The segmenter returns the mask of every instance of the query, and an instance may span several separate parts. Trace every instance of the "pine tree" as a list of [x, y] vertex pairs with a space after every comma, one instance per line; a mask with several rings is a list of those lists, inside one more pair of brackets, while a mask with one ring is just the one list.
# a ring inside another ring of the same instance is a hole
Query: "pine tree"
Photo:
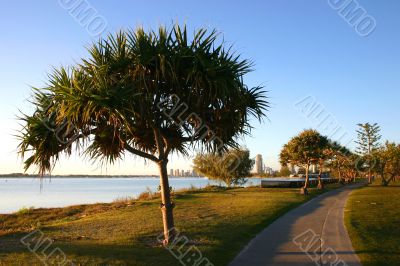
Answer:
[[357, 124], [360, 128], [356, 131], [358, 135], [358, 139], [356, 142], [357, 145], [356, 152], [366, 160], [364, 165], [368, 170], [368, 180], [371, 184], [371, 169], [373, 166], [373, 160], [372, 156], [373, 152], [377, 150], [380, 146], [380, 140], [381, 138], [379, 125], [376, 123], [373, 124], [367, 123], [363, 124]]

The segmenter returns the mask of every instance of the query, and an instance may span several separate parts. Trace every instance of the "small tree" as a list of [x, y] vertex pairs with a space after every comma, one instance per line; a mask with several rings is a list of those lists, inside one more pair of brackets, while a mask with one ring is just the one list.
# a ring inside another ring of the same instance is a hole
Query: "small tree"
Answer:
[[280, 161], [282, 166], [286, 166], [289, 164], [296, 165], [300, 167], [304, 167], [306, 171], [306, 177], [304, 187], [302, 187], [301, 192], [302, 194], [306, 194], [309, 192], [307, 191], [309, 180], [309, 168], [312, 163], [317, 163], [322, 156], [323, 156], [322, 151], [327, 147], [328, 143], [328, 138], [322, 135], [316, 130], [309, 129], [303, 131], [298, 135], [294, 137], [286, 144], [283, 147], [280, 154]]
[[289, 177], [291, 174], [291, 172], [288, 166], [282, 166], [279, 172], [279, 176], [284, 177]]
[[346, 159], [345, 162], [344, 168], [345, 172], [344, 171], [345, 177], [345, 178], [350, 179], [352, 179], [354, 182], [359, 172], [356, 161], [359, 160], [359, 156], [356, 154], [351, 152], [351, 153], [348, 154]]
[[264, 92], [261, 87], [250, 88], [244, 83], [243, 76], [251, 70], [251, 63], [235, 55], [220, 42], [216, 31], [208, 32], [205, 28], [194, 32], [192, 39], [188, 34], [187, 29], [178, 26], [169, 30], [161, 26], [157, 31], [146, 32], [141, 28], [119, 33], [95, 43], [88, 50], [89, 56], [73, 67], [56, 69], [49, 77], [49, 82], [44, 88], [36, 89], [33, 103], [35, 110], [32, 115], [25, 115], [21, 118], [24, 125], [21, 131], [19, 150], [22, 157], [29, 156], [25, 161], [25, 170], [34, 165], [38, 166], [40, 173], [50, 172], [62, 153], [70, 155], [73, 149], [77, 148], [79, 153], [86, 153], [90, 159], [98, 159], [106, 163], [113, 163], [128, 153], [138, 156], [155, 163], [159, 169], [165, 244], [175, 237], [173, 213], [174, 204], [171, 200], [167, 170], [168, 157], [174, 152], [185, 155], [194, 148], [222, 152], [237, 145], [238, 137], [251, 132], [250, 119], [255, 116], [260, 122], [268, 106]]
[[371, 174], [375, 164], [373, 156], [374, 152], [380, 147], [380, 140], [381, 138], [379, 125], [376, 123], [372, 124], [369, 123], [357, 124], [360, 129], [356, 130], [358, 136], [358, 140], [356, 141], [357, 147], [356, 151], [359, 155], [363, 157], [364, 163], [362, 168], [363, 170], [367, 169], [368, 175], [368, 182], [371, 183], [371, 178], [372, 174]]
[[396, 145], [395, 143], [391, 143], [387, 141], [384, 146], [378, 149], [374, 153], [376, 160], [375, 169], [381, 177], [382, 185], [387, 186], [398, 176], [400, 175], [400, 145]]
[[352, 154], [350, 150], [336, 142], [337, 141], [334, 141], [330, 142], [329, 147], [326, 151], [327, 159], [327, 165], [337, 171], [339, 182], [340, 183], [342, 183], [342, 178], [346, 171], [350, 164], [351, 165], [352, 165], [354, 169], [354, 162], [351, 158]]
[[331, 154], [330, 155], [331, 146], [332, 142], [326, 137], [323, 137], [323, 142], [320, 143], [319, 150], [319, 156], [317, 161], [318, 167], [318, 184], [317, 188], [320, 189], [324, 189], [324, 185], [321, 179], [322, 173], [325, 166], [325, 165], [330, 158]]
[[237, 149], [233, 149], [223, 154], [210, 153], [208, 154], [198, 154], [193, 161], [194, 165], [194, 170], [199, 173], [203, 174], [211, 179], [222, 181], [229, 187], [233, 185], [241, 185], [245, 183], [245, 178], [250, 176], [250, 172], [254, 164], [254, 160], [250, 159], [250, 154], [248, 150]]

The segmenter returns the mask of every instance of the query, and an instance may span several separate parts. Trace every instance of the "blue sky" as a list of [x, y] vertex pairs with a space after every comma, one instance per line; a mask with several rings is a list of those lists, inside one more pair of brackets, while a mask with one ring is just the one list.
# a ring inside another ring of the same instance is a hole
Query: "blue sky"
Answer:
[[[235, 50], [255, 62], [254, 72], [244, 77], [248, 86], [265, 85], [271, 105], [267, 120], [261, 125], [255, 121], [252, 135], [241, 142], [248, 147], [253, 155], [261, 153], [269, 166], [279, 169], [277, 157], [283, 144], [304, 128], [315, 128], [328, 135], [331, 130], [317, 124], [326, 116], [347, 135], [344, 140], [352, 148], [357, 122], [378, 122], [382, 129], [383, 139], [400, 142], [400, 128], [397, 123], [400, 112], [398, 105], [400, 97], [400, 19], [398, 15], [400, 2], [395, 0], [376, 1], [372, 0], [361, 0], [357, 2], [376, 22], [376, 28], [368, 37], [362, 37], [340, 16], [340, 12], [331, 7], [328, 0], [314, 1], [253, 1], [240, 4], [233, 1], [98, 1], [86, 0], [107, 23], [107, 30], [112, 32], [125, 28], [133, 28], [140, 25], [150, 29], [163, 25], [171, 26], [173, 22], [186, 23], [189, 28], [206, 27], [220, 31], [228, 45], [233, 45]], [[16, 153], [17, 140], [12, 136], [19, 127], [15, 118], [19, 109], [30, 112], [31, 108], [27, 101], [30, 94], [30, 86], [42, 86], [46, 80], [46, 74], [55, 66], [74, 64], [87, 54], [84, 47], [97, 39], [64, 8], [67, 3], [79, 0], [64, 0], [22, 1], [14, 0], [0, 3], [0, 85], [2, 93], [0, 100], [0, 121], [2, 128], [0, 135], [0, 173], [22, 172], [22, 164]], [[129, 156], [116, 165], [101, 168], [82, 158], [74, 155], [69, 159], [62, 159], [55, 169], [56, 174], [75, 173], [106, 174], [157, 174], [157, 169], [151, 164]], [[298, 104], [304, 99], [318, 103], [323, 115], [317, 118]], [[175, 156], [170, 159], [170, 168], [189, 169], [190, 160]]]

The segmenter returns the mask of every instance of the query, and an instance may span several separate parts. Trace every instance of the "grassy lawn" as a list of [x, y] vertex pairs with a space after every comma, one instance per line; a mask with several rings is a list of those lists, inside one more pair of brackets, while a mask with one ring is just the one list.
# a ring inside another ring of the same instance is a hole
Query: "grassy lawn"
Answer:
[[353, 246], [361, 259], [363, 266], [400, 265], [400, 184], [398, 183], [388, 187], [384, 187], [377, 185], [372, 185], [353, 191], [347, 203], [345, 217], [346, 225], [352, 240]]
[[[39, 228], [45, 236], [55, 241], [45, 253], [57, 247], [64, 251], [68, 258], [77, 265], [179, 265], [178, 261], [163, 247], [155, 240], [162, 230], [161, 217], [158, 199], [121, 202], [109, 204], [83, 205], [64, 208], [50, 209], [25, 210], [13, 215], [0, 215], [0, 265], [41, 265], [39, 260], [20, 243], [20, 239], [33, 230]], [[310, 195], [306, 197], [299, 195], [299, 189], [277, 189], [243, 188], [224, 190], [212, 188], [202, 191], [191, 191], [178, 193], [174, 196], [176, 204], [175, 212], [176, 226], [181, 233], [190, 239], [190, 246], [194, 245], [215, 265], [226, 265], [241, 249], [246, 243], [271, 222], [290, 209], [310, 199], [319, 193], [315, 189], [311, 189]], [[328, 185], [332, 188], [340, 185]]]

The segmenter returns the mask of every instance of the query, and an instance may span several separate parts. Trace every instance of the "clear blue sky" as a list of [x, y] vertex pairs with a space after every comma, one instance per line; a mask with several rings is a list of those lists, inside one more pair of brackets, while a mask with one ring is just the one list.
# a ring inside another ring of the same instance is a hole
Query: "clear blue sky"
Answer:
[[[269, 166], [279, 168], [277, 159], [281, 146], [302, 129], [313, 127], [328, 135], [330, 130], [318, 126], [318, 118], [308, 117], [295, 104], [307, 96], [313, 97], [348, 135], [348, 141], [355, 137], [356, 122], [376, 122], [381, 125], [383, 138], [400, 142], [399, 114], [400, 82], [400, 2], [396, 0], [358, 0], [359, 4], [376, 20], [376, 29], [367, 37], [362, 37], [329, 5], [327, 0], [315, 1], [248, 1], [240, 5], [233, 1], [107, 1], [87, 0], [107, 22], [107, 30], [113, 32], [120, 29], [142, 25], [147, 28], [156, 27], [161, 24], [170, 25], [175, 21], [186, 24], [191, 28], [206, 27], [218, 29], [223, 35], [224, 39], [245, 57], [255, 61], [255, 71], [246, 77], [245, 81], [251, 86], [262, 84], [267, 88], [272, 106], [268, 114], [269, 119], [262, 125], [255, 122], [252, 137], [247, 137], [243, 142], [251, 151], [252, 155], [262, 153]], [[0, 173], [22, 172], [22, 165], [16, 154], [17, 140], [12, 136], [18, 127], [15, 117], [19, 110], [30, 111], [27, 99], [30, 94], [30, 86], [42, 86], [46, 80], [46, 73], [54, 66], [73, 64], [86, 54], [85, 47], [95, 39], [59, 4], [74, 0], [57, 1], [53, 0], [31, 1], [12, 0], [0, 2], [0, 31], [1, 35], [0, 50], [0, 85], [2, 93], [0, 108], [0, 122], [2, 126], [0, 134]], [[157, 169], [141, 160], [128, 157], [121, 163], [107, 168], [100, 168], [81, 158], [73, 156], [70, 160], [62, 159], [54, 173], [93, 173], [126, 174], [157, 173]], [[188, 169], [191, 162], [182, 158], [172, 157], [170, 168]]]

